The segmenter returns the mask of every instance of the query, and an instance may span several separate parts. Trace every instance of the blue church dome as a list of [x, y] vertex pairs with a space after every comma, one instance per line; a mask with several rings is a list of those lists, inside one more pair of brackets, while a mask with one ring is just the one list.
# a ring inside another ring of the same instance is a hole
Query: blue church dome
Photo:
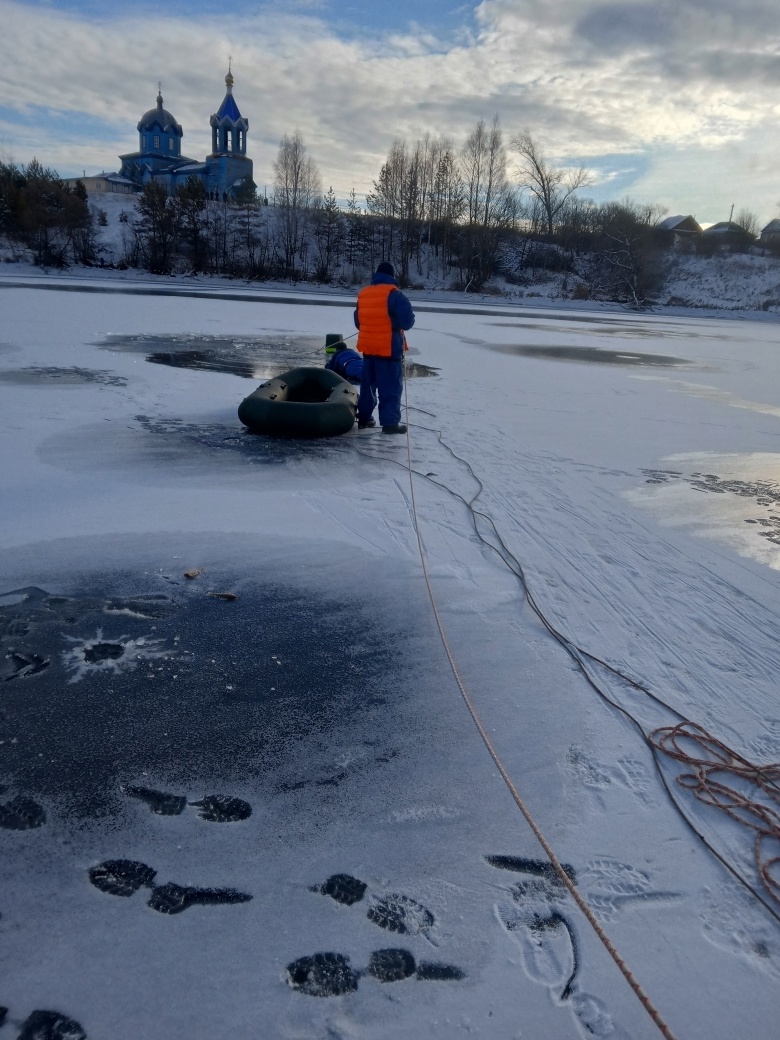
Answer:
[[136, 126], [139, 132], [148, 131], [157, 128], [164, 133], [174, 132], [179, 137], [183, 136], [182, 126], [177, 122], [171, 113], [163, 108], [163, 99], [161, 93], [158, 92], [156, 108], [147, 111]]
[[232, 93], [234, 80], [230, 66], [225, 80], [226, 93], [218, 112], [211, 116], [212, 152], [202, 163], [181, 154], [183, 130], [171, 113], [164, 108], [160, 85], [155, 107], [144, 113], [137, 125], [139, 143], [137, 151], [121, 155], [121, 177], [140, 190], [150, 182], [161, 183], [170, 194], [193, 178], [201, 183], [210, 198], [223, 200], [248, 186], [254, 189], [252, 160], [245, 155], [249, 122], [241, 114]]

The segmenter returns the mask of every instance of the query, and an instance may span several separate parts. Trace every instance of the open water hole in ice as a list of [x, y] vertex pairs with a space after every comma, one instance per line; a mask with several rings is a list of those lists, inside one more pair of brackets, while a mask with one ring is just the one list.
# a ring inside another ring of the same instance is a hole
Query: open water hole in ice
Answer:
[[[224, 336], [193, 334], [158, 334], [154, 335], [111, 335], [101, 345], [105, 350], [145, 354], [148, 362], [172, 367], [232, 374], [243, 378], [260, 380], [274, 378], [293, 367], [306, 366], [322, 367], [327, 359], [321, 337], [305, 336], [291, 336], [287, 334], [255, 336]], [[436, 370], [417, 362], [406, 362], [406, 378], [416, 378], [437, 375]], [[353, 337], [349, 337], [348, 343], [354, 348]]]

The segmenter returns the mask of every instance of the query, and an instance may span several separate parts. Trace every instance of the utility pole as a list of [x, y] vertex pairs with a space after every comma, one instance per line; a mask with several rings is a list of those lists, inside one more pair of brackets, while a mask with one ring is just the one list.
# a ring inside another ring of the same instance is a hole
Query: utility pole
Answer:
[[734, 205], [736, 204], [732, 203], [731, 208], [729, 220], [729, 223], [731, 223], [733, 215]]

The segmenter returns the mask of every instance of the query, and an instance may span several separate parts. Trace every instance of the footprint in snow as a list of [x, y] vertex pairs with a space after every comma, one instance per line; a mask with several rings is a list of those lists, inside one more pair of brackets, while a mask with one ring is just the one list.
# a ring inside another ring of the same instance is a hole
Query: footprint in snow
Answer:
[[45, 658], [36, 653], [24, 653], [12, 650], [5, 656], [9, 663], [8, 668], [3, 676], [4, 681], [10, 681], [16, 679], [27, 678], [39, 674], [50, 666], [51, 658]]
[[[78, 1022], [57, 1012], [45, 1010], [34, 1010], [22, 1024], [17, 1040], [87, 1040], [87, 1035]], [[8, 1009], [0, 1006], [0, 1027], [2, 1027], [7, 1017]]]
[[194, 905], [223, 905], [250, 902], [252, 896], [233, 889], [223, 888], [200, 888], [192, 886], [184, 886], [171, 882], [161, 885], [154, 885], [156, 871], [142, 862], [121, 859], [106, 861], [89, 869], [89, 881], [103, 893], [121, 897], [130, 897], [143, 886], [152, 889], [146, 905], [159, 912], [168, 915], [178, 914]]
[[[415, 900], [402, 894], [392, 893], [381, 898], [372, 897], [367, 912], [368, 919], [385, 930], [401, 934], [415, 935], [420, 934], [426, 935], [434, 927], [435, 919], [431, 911]], [[322, 885], [313, 887], [313, 891], [327, 896], [344, 905], [350, 906], [362, 900], [367, 890], [367, 885], [358, 879], [346, 874], [336, 874], [328, 878]]]
[[23, 796], [17, 796], [5, 803], [0, 803], [0, 828], [12, 830], [25, 830], [40, 827], [46, 822], [46, 813], [42, 806], [33, 800]]
[[[511, 902], [496, 903], [495, 912], [501, 926], [520, 946], [525, 972], [530, 980], [546, 987], [557, 1003], [569, 1008], [586, 1035], [601, 1040], [626, 1040], [626, 1035], [614, 1021], [601, 1000], [579, 988], [577, 981], [579, 970], [579, 946], [575, 929], [567, 915], [568, 890], [550, 862], [518, 856], [485, 856], [489, 864], [501, 870], [510, 870], [521, 877], [510, 889]], [[597, 884], [607, 906], [636, 894], [644, 896], [648, 878], [637, 870], [609, 860], [591, 862], [580, 880]], [[574, 867], [563, 863], [564, 870], [572, 881], [577, 881]]]
[[341, 954], [328, 952], [302, 957], [288, 965], [286, 972], [286, 982], [295, 990], [308, 996], [329, 997], [342, 996], [357, 990], [359, 979], [367, 974], [382, 983], [400, 982], [413, 977], [420, 981], [460, 981], [466, 977], [463, 971], [455, 966], [437, 962], [416, 962], [412, 952], [402, 948], [377, 950], [371, 954], [367, 968], [363, 971], [356, 971], [351, 965], [349, 957]]
[[157, 791], [151, 788], [129, 785], [123, 789], [125, 794], [144, 802], [154, 814], [165, 816], [181, 815], [187, 805], [197, 808], [199, 817], [209, 822], [236, 822], [246, 820], [252, 813], [252, 807], [247, 802], [235, 797], [215, 794], [205, 796], [201, 801], [187, 802], [186, 796]]
[[[454, 965], [431, 961], [416, 961], [411, 951], [401, 948], [375, 950], [370, 957], [368, 966], [362, 971], [353, 969], [348, 956], [339, 953], [325, 952], [302, 957], [288, 965], [285, 978], [289, 986], [305, 995], [325, 997], [341, 996], [356, 990], [360, 978], [367, 975], [382, 983], [397, 982], [412, 978], [422, 981], [459, 981], [466, 977], [462, 969]], [[429, 933], [436, 923], [433, 913], [414, 899], [396, 892], [382, 897], [371, 897], [366, 915], [371, 922], [384, 930], [410, 936], [421, 935], [430, 941]], [[348, 873], [332, 874], [323, 884], [312, 887], [311, 891], [324, 895], [345, 906], [352, 906], [364, 900], [368, 885]]]

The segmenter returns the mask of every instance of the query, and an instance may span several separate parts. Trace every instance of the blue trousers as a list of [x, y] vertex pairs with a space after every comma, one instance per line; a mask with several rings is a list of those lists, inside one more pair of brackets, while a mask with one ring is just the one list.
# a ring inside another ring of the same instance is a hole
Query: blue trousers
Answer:
[[379, 409], [379, 422], [381, 426], [397, 425], [401, 420], [401, 403], [403, 387], [403, 360], [399, 359], [364, 355], [358, 406], [358, 421], [362, 423], [371, 418], [378, 401]]

